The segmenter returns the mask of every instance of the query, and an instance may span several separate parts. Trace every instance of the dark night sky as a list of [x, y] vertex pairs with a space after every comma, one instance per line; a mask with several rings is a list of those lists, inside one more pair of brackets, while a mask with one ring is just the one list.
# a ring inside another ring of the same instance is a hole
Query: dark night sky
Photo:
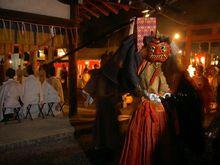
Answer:
[[[174, 3], [170, 6], [166, 7], [164, 11], [163, 12], [165, 15], [170, 17], [172, 19], [170, 19], [159, 14], [156, 15], [158, 19], [158, 26], [159, 30], [166, 34], [171, 35], [171, 33], [177, 32], [179, 31], [183, 31], [186, 26], [187, 28], [187, 25], [199, 24], [216, 23], [220, 23], [220, 0], [180, 0], [175, 3]], [[176, 20], [181, 23], [176, 23], [176, 22], [172, 20], [173, 19]]]
[[[177, 7], [185, 11], [185, 13], [180, 14], [180, 18], [186, 22], [191, 23], [205, 23], [216, 22], [220, 22], [220, 1], [218, 0], [179, 0], [179, 1], [173, 4], [172, 6]], [[174, 17], [178, 17], [178, 14], [173, 13]]]

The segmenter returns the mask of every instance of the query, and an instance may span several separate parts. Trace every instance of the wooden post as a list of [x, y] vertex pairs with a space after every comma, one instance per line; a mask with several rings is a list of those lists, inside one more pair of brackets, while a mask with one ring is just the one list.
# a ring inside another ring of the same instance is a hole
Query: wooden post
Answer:
[[191, 37], [191, 31], [187, 31], [186, 38], [185, 53], [182, 60], [183, 60], [183, 65], [184, 69], [188, 69], [187, 68], [190, 62], [191, 48], [191, 40], [190, 35]]
[[[74, 53], [69, 56], [69, 77], [68, 75], [69, 82], [69, 86], [68, 90], [69, 94], [69, 117], [71, 117], [75, 114], [77, 113], [77, 68], [76, 57], [76, 53]], [[69, 46], [70, 52], [72, 52], [78, 45], [78, 35], [77, 33], [78, 29], [77, 27], [73, 29], [72, 28], [72, 33], [71, 30], [68, 30]], [[77, 20], [78, 14], [78, 1], [76, 0], [71, 0], [70, 7], [70, 19], [72, 19]]]

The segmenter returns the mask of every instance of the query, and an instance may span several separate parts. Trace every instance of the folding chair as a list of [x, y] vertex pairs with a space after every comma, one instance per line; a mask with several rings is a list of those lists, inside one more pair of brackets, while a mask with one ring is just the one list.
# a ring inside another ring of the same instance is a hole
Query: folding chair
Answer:
[[64, 116], [63, 106], [64, 108], [65, 102], [59, 102], [58, 104], [59, 108], [58, 106], [60, 112], [61, 110]]
[[21, 120], [19, 116], [19, 113], [21, 109], [21, 107], [16, 107], [18, 108], [14, 108], [15, 118], [17, 120], [19, 121], [17, 122], [21, 122]]
[[48, 105], [48, 109], [47, 116], [51, 115], [50, 114], [50, 112], [52, 116], [55, 117], [54, 112], [53, 114], [53, 109], [52, 109], [55, 103], [56, 102], [49, 102]]
[[40, 117], [45, 118], [43, 112], [43, 110], [45, 103], [41, 104], [38, 104], [38, 108], [39, 112], [38, 117]]
[[[19, 116], [19, 113], [21, 109], [21, 107], [17, 107], [13, 108], [15, 116], [15, 120], [19, 120], [18, 121], [20, 124], [21, 120]], [[5, 119], [5, 115], [7, 115], [5, 113], [7, 109], [8, 108], [4, 107], [3, 107], [2, 111], [3, 109], [3, 114], [4, 118]], [[6, 125], [8, 120], [5, 120], [4, 120], [4, 124], [5, 123]]]
[[33, 104], [29, 104], [27, 107], [27, 112], [25, 118], [26, 120], [29, 114], [31, 120], [33, 120], [33, 119], [30, 112], [32, 105]]

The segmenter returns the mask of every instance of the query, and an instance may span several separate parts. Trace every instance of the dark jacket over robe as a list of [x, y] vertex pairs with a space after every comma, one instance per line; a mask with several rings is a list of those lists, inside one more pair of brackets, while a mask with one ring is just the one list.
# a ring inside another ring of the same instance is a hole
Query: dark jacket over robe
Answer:
[[96, 109], [95, 134], [95, 145], [100, 148], [108, 148], [113, 150], [118, 148], [120, 144], [119, 132], [118, 111], [116, 106], [119, 101], [121, 101], [121, 93], [130, 92], [134, 91], [135, 87], [139, 82], [136, 72], [138, 65], [140, 62], [140, 57], [135, 51], [134, 36], [132, 35], [125, 40], [120, 47], [112, 57], [100, 69], [91, 71], [91, 77], [84, 89], [93, 96], [96, 100]]

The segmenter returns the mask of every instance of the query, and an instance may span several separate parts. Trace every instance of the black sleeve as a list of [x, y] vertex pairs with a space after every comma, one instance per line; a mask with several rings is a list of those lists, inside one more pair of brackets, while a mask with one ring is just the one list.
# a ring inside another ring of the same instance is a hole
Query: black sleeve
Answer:
[[106, 77], [115, 83], [119, 86], [120, 92], [129, 92], [133, 90], [139, 83], [139, 79], [137, 75], [137, 70], [140, 63], [141, 59], [139, 55], [136, 50], [136, 46], [134, 38], [134, 35], [131, 35], [124, 40], [119, 48], [113, 56], [113, 57], [109, 63], [103, 68], [103, 72]]

